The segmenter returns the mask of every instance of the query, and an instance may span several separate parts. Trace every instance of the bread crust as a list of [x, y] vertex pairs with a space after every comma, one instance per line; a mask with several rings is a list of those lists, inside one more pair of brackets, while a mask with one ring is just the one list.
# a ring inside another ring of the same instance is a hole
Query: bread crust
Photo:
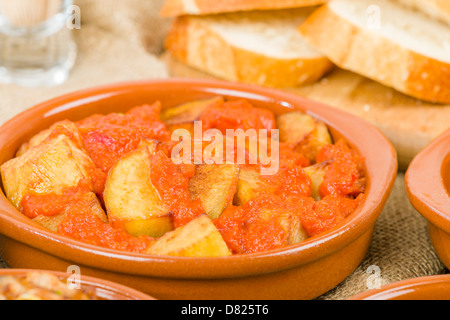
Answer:
[[256, 10], [265, 10], [280, 9], [302, 7], [319, 5], [324, 3], [328, 0], [285, 0], [281, 1], [265, 0], [222, 0], [218, 1], [204, 0], [166, 0], [160, 12], [161, 17], [172, 17], [184, 15], [199, 15], [219, 13]]
[[324, 5], [313, 13], [299, 28], [300, 32], [309, 43], [323, 53], [333, 62], [341, 68], [352, 71], [395, 89], [405, 94], [419, 99], [436, 103], [450, 103], [450, 64], [427, 57], [399, 45], [388, 39], [375, 34], [369, 30], [356, 26], [335, 13], [328, 5]]
[[188, 16], [176, 18], [166, 39], [166, 48], [174, 58], [192, 67], [220, 78], [231, 81], [262, 85], [279, 88], [296, 86], [316, 81], [332, 68], [333, 64], [326, 58], [322, 56], [311, 59], [281, 59], [268, 56], [233, 46], [199, 19]]

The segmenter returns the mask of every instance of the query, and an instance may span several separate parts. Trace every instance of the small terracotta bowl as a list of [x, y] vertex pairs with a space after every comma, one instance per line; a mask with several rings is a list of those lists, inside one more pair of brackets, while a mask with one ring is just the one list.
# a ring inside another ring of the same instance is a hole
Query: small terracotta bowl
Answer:
[[428, 221], [429, 232], [431, 241], [436, 252], [447, 268], [450, 268], [450, 129], [435, 140], [415, 157], [411, 163], [405, 176], [405, 181], [409, 199], [418, 212], [424, 216]]
[[120, 84], [86, 90], [57, 98], [34, 107], [12, 119], [0, 128], [0, 164], [11, 159], [21, 144], [37, 133], [59, 120], [66, 119], [77, 121], [95, 113], [123, 112], [135, 106], [160, 100], [165, 108], [172, 107], [184, 102], [220, 95], [229, 98], [244, 98], [257, 106], [267, 108], [278, 114], [294, 110], [302, 110], [327, 123], [334, 138], [343, 138], [365, 158], [366, 164], [367, 187], [365, 199], [358, 209], [342, 224], [333, 230], [299, 244], [282, 249], [261, 253], [213, 258], [170, 257], [128, 253], [106, 249], [78, 242], [48, 231], [32, 222], [14, 208], [2, 194], [0, 198], [0, 254], [11, 267], [36, 268], [43, 266], [47, 269], [66, 270], [68, 265], [77, 264], [81, 269], [82, 273], [122, 283], [161, 299], [313, 299], [333, 288], [347, 277], [361, 262], [367, 252], [375, 222], [386, 201], [394, 182], [397, 171], [396, 151], [379, 130], [363, 120], [338, 110], [288, 93], [260, 87], [219, 81], [184, 79], [166, 80]]
[[436, 275], [438, 276], [433, 276], [414, 278], [390, 284], [377, 289], [369, 290], [351, 298], [349, 300], [450, 300], [450, 275]]
[[[81, 288], [85, 287], [94, 288], [97, 299], [102, 300], [155, 300], [155, 298], [129, 287], [105, 280], [87, 276], [80, 275], [79, 281]], [[0, 269], [0, 276], [7, 276], [20, 277], [25, 275], [30, 272], [37, 272], [50, 273], [56, 276], [60, 279], [68, 280], [74, 274], [47, 270], [27, 269]]]

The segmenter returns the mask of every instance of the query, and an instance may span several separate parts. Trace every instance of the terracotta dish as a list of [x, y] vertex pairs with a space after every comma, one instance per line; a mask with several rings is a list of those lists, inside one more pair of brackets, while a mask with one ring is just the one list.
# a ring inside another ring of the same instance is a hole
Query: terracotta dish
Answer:
[[[156, 300], [150, 296], [129, 287], [112, 282], [92, 277], [80, 275], [79, 280], [80, 287], [92, 291], [96, 298], [96, 300]], [[4, 276], [23, 277], [30, 273], [40, 273], [45, 274], [49, 273], [57, 277], [61, 280], [70, 280], [70, 277], [74, 274], [68, 273], [51, 271], [47, 270], [23, 269], [0, 269], [0, 277]]]
[[0, 254], [9, 266], [17, 268], [38, 268], [44, 266], [51, 269], [65, 271], [69, 265], [79, 265], [82, 273], [121, 283], [147, 293], [159, 299], [312, 299], [330, 290], [351, 274], [364, 258], [369, 246], [374, 225], [386, 201], [394, 182], [397, 170], [397, 160], [394, 148], [380, 132], [367, 122], [333, 108], [287, 93], [260, 87], [216, 81], [185, 79], [171, 79], [167, 80], [118, 84], [74, 93], [48, 101], [28, 110], [9, 121], [0, 128], [0, 164], [13, 157], [21, 144], [40, 131], [60, 120], [67, 119], [77, 121], [95, 113], [123, 112], [137, 105], [159, 101], [168, 108], [190, 101], [220, 95], [229, 99], [244, 98], [259, 107], [267, 108], [277, 114], [295, 110], [302, 110], [327, 124], [334, 139], [343, 138], [365, 158], [367, 185], [363, 202], [352, 215], [335, 229], [287, 248], [260, 253], [209, 258], [174, 257], [129, 253], [106, 249], [82, 243], [59, 235], [45, 229], [32, 222], [13, 207], [2, 194], [0, 198]]
[[419, 154], [415, 158], [410, 165], [406, 174], [405, 178], [409, 199], [418, 212], [422, 214], [429, 222], [429, 232], [432, 243], [439, 257], [447, 267], [450, 267], [450, 161], [450, 129], [448, 131], [436, 139]]
[[349, 300], [450, 300], [450, 275], [437, 275], [439, 276], [420, 277], [406, 280], [390, 284], [378, 289], [373, 289], [350, 298]]

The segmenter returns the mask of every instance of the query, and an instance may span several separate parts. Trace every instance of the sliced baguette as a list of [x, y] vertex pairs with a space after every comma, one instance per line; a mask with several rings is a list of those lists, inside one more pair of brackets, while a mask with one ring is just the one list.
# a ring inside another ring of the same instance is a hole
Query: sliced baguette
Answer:
[[407, 8], [394, 1], [382, 0], [375, 2], [371, 0], [332, 0], [313, 13], [299, 28], [300, 33], [315, 47], [341, 68], [353, 71], [413, 97], [435, 103], [450, 103], [450, 27], [432, 19], [423, 14]]
[[282, 9], [312, 6], [325, 3], [328, 0], [285, 0], [281, 1], [265, 0], [222, 0], [218, 1], [206, 0], [166, 0], [159, 14], [164, 17], [171, 17], [183, 15], [201, 15], [219, 13], [245, 11]]
[[407, 6], [423, 12], [431, 17], [439, 20], [450, 25], [450, 0], [395, 0]]
[[297, 29], [299, 24], [303, 22], [314, 9], [309, 7], [300, 9], [282, 10], [264, 12], [260, 11], [209, 16], [184, 16], [176, 19], [166, 39], [166, 48], [175, 58], [196, 69], [226, 80], [277, 87], [293, 87], [306, 83], [314, 82], [323, 76], [333, 65], [327, 58], [305, 42]]

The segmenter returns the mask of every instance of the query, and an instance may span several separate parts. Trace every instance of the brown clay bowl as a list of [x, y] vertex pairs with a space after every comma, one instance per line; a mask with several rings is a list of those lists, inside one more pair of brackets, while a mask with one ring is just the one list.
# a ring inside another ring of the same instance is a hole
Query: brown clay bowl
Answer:
[[437, 276], [420, 277], [397, 282], [382, 287], [378, 289], [369, 290], [351, 298], [349, 300], [450, 300], [450, 275], [435, 275]]
[[405, 176], [405, 181], [409, 199], [418, 212], [424, 216], [428, 221], [428, 228], [431, 241], [436, 252], [447, 268], [450, 268], [450, 130], [448, 130], [429, 145], [414, 158], [409, 167]]
[[[148, 295], [129, 287], [105, 280], [87, 276], [81, 275], [79, 279], [81, 287], [88, 287], [93, 288], [98, 299], [103, 300], [155, 300], [154, 298]], [[30, 272], [41, 272], [50, 273], [56, 276], [60, 279], [68, 280], [74, 274], [70, 273], [59, 272], [47, 270], [25, 269], [10, 269], [0, 269], [0, 276], [7, 276], [20, 277], [25, 275]]]
[[109, 250], [75, 241], [46, 230], [33, 223], [14, 208], [1, 193], [0, 198], [0, 254], [11, 267], [66, 270], [68, 265], [78, 265], [83, 273], [125, 284], [161, 299], [313, 299], [333, 288], [351, 274], [363, 259], [368, 249], [375, 222], [383, 207], [392, 187], [397, 171], [396, 153], [392, 146], [382, 134], [370, 124], [356, 117], [327, 106], [290, 94], [266, 88], [217, 81], [184, 79], [167, 80], [119, 84], [91, 89], [66, 95], [38, 105], [15, 117], [0, 128], [0, 164], [11, 159], [20, 145], [39, 131], [48, 127], [55, 122], [66, 118], [76, 121], [95, 113], [123, 112], [135, 106], [160, 100], [164, 107], [171, 107], [184, 102], [219, 95], [231, 98], [245, 98], [260, 107], [268, 108], [278, 114], [294, 110], [302, 110], [327, 123], [334, 138], [342, 137], [366, 158], [366, 174], [368, 182], [365, 200], [357, 210], [341, 225], [334, 230], [291, 247], [262, 253], [213, 258], [198, 258], [155, 256]]

